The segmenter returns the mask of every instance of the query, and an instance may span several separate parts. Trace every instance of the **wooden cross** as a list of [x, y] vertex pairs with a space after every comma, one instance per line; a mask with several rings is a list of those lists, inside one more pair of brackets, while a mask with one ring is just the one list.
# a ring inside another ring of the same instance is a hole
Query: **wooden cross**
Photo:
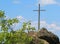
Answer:
[[34, 11], [38, 11], [38, 31], [40, 28], [40, 11], [46, 11], [44, 10], [40, 10], [40, 4], [38, 4], [39, 8], [38, 6], [38, 10], [34, 10]]

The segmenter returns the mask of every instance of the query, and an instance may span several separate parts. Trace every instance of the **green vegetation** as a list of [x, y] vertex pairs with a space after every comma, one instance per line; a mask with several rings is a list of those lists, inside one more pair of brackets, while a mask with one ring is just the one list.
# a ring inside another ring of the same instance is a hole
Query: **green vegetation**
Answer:
[[31, 23], [29, 22], [23, 22], [23, 24], [21, 28], [22, 29], [20, 29], [16, 31], [15, 32], [13, 28], [11, 28], [12, 25], [19, 22], [20, 21], [16, 18], [10, 19], [6, 19], [6, 16], [4, 15], [4, 11], [0, 11], [0, 44], [30, 44], [31, 40], [32, 42], [32, 37], [30, 36], [28, 36], [29, 31], [32, 31], [30, 30], [34, 31], [36, 29], [33, 27], [31, 27]]

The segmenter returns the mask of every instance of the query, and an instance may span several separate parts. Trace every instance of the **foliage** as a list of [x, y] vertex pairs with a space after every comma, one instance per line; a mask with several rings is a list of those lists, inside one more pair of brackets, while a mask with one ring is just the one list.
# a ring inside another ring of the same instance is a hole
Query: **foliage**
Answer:
[[[4, 11], [0, 11], [0, 44], [29, 44], [30, 42], [31, 40], [32, 42], [32, 37], [28, 36], [29, 31], [31, 31], [32, 29], [32, 31], [36, 29], [33, 27], [31, 27], [31, 23], [29, 22], [23, 22], [22, 28], [16, 31], [15, 32], [13, 28], [10, 27], [15, 23], [18, 23], [19, 22], [17, 18], [10, 19], [6, 19], [6, 16], [4, 15]], [[12, 31], [9, 31], [10, 30]]]

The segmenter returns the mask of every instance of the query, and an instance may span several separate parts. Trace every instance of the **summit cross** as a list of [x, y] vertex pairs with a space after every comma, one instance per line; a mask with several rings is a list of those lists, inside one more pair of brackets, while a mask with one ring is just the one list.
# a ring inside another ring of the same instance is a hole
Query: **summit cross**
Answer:
[[40, 11], [46, 11], [44, 10], [40, 10], [40, 4], [38, 4], [38, 10], [34, 10], [34, 11], [38, 11], [38, 31], [40, 28]]

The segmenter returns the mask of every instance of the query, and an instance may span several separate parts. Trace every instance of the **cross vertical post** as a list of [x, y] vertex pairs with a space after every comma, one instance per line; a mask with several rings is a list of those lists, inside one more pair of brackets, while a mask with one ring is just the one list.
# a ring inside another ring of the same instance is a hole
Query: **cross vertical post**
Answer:
[[40, 5], [39, 3], [38, 14], [38, 31], [40, 28]]
[[46, 11], [44, 10], [40, 10], [40, 4], [38, 4], [39, 8], [38, 6], [38, 10], [34, 10], [34, 11], [38, 11], [38, 31], [40, 28], [40, 11]]

